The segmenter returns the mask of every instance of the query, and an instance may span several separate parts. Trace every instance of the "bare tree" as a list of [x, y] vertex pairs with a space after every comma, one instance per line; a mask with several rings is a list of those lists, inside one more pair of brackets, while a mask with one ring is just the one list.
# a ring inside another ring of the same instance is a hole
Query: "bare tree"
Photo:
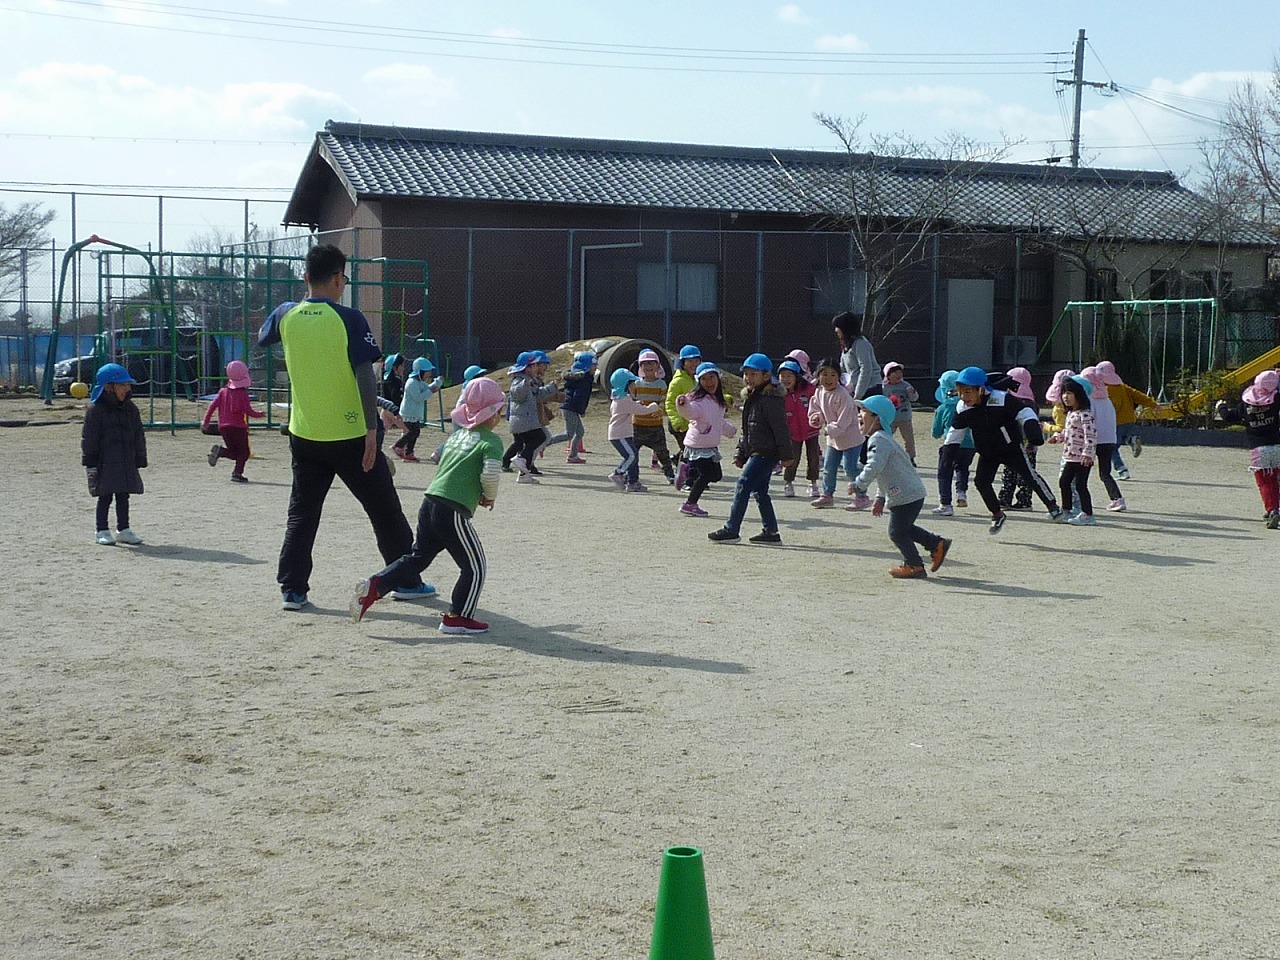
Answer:
[[932, 143], [900, 133], [889, 135], [864, 134], [865, 115], [852, 120], [818, 113], [814, 118], [840, 143], [846, 161], [838, 169], [827, 163], [778, 162], [789, 184], [816, 219], [818, 228], [848, 232], [859, 266], [865, 273], [861, 302], [849, 305], [863, 316], [863, 329], [868, 335], [883, 337], [894, 331], [911, 310], [903, 299], [915, 270], [931, 263], [935, 238], [951, 233], [971, 231], [983, 212], [974, 206], [971, 184], [1007, 155], [1016, 142], [1006, 139], [994, 146], [978, 143], [956, 132]]
[[48, 244], [49, 238], [45, 230], [56, 218], [55, 211], [43, 209], [39, 204], [27, 202], [9, 210], [0, 204], [0, 297], [10, 293], [19, 284], [18, 271], [23, 249], [38, 247]]
[[1233, 159], [1248, 175], [1260, 199], [1265, 199], [1268, 205], [1261, 218], [1274, 232], [1280, 232], [1280, 56], [1273, 61], [1273, 72], [1264, 90], [1251, 79], [1240, 84], [1230, 98], [1223, 122], [1227, 137], [1226, 146]]

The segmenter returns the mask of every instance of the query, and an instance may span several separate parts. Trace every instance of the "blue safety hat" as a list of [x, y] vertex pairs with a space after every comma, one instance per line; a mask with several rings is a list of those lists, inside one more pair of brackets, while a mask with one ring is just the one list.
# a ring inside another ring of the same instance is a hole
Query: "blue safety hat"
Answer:
[[541, 363], [550, 364], [551, 360], [549, 356], [545, 351], [540, 350], [532, 351], [533, 359], [529, 362], [536, 363]]
[[985, 386], [988, 380], [988, 375], [982, 368], [975, 366], [968, 366], [960, 371], [957, 378], [957, 383], [968, 386], [979, 387]]
[[779, 373], [783, 370], [787, 370], [799, 377], [803, 377], [804, 373], [802, 368], [798, 362], [792, 359], [788, 359], [779, 364]]
[[946, 401], [951, 391], [954, 389], [959, 376], [959, 372], [955, 370], [946, 370], [938, 377], [938, 386], [935, 391], [935, 399], [938, 403], [942, 403]]
[[700, 349], [694, 345], [690, 344], [682, 347], [679, 352], [679, 359], [682, 361], [690, 359], [701, 359], [701, 354]]
[[708, 373], [715, 373], [719, 376], [721, 372], [717, 365], [713, 362], [707, 361], [698, 365], [695, 372], [695, 379], [699, 379], [704, 375]]
[[761, 353], [753, 353], [746, 358], [741, 365], [743, 370], [751, 369], [767, 373], [771, 373], [773, 368], [771, 360], [765, 355]]
[[576, 373], [587, 373], [596, 364], [596, 355], [590, 351], [585, 351], [575, 354], [571, 370]]
[[131, 384], [136, 382], [130, 375], [125, 367], [116, 363], [103, 364], [97, 371], [95, 378], [95, 386], [90, 395], [90, 402], [96, 402], [102, 394], [105, 385], [116, 383], [126, 383]]
[[470, 365], [465, 370], [463, 376], [463, 384], [465, 385], [475, 378], [487, 374], [487, 370], [478, 365]]
[[425, 357], [419, 357], [414, 360], [412, 366], [412, 375], [416, 375], [424, 373], [434, 372], [435, 368], [431, 361]]
[[384, 358], [383, 379], [385, 380], [392, 376], [394, 367], [401, 359], [401, 355], [397, 353], [391, 353]]
[[896, 415], [897, 409], [888, 397], [881, 395], [873, 395], [861, 400], [854, 401], [858, 406], [869, 411], [879, 418], [882, 429], [889, 433]]
[[516, 373], [524, 371], [530, 364], [536, 362], [536, 354], [531, 351], [520, 352], [515, 362], [509, 369], [509, 373]]
[[615, 398], [621, 397], [625, 394], [630, 383], [639, 381], [641, 378], [634, 374], [624, 368], [618, 368], [610, 377], [611, 396]]

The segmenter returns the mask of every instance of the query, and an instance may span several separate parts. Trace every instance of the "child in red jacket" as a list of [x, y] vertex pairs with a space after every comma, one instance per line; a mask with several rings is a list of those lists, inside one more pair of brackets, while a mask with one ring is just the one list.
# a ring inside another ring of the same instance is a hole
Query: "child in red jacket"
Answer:
[[809, 482], [808, 495], [811, 500], [821, 495], [818, 485], [820, 462], [819, 429], [810, 424], [810, 402], [816, 390], [815, 385], [806, 379], [806, 372], [796, 359], [787, 359], [779, 365], [779, 380], [786, 392], [784, 403], [789, 432], [797, 454], [797, 459], [790, 466], [785, 468], [783, 493], [785, 497], [795, 497], [794, 480], [797, 473], [799, 452], [803, 447], [806, 463], [806, 478]]
[[231, 480], [237, 483], [248, 483], [243, 471], [245, 464], [250, 457], [248, 419], [265, 417], [264, 413], [253, 408], [247, 391], [252, 382], [246, 363], [234, 359], [225, 367], [229, 383], [219, 391], [206, 412], [202, 425], [202, 433], [212, 433], [211, 423], [216, 413], [218, 420], [217, 432], [224, 443], [213, 445], [208, 456], [208, 464], [214, 468], [221, 457], [235, 461]]

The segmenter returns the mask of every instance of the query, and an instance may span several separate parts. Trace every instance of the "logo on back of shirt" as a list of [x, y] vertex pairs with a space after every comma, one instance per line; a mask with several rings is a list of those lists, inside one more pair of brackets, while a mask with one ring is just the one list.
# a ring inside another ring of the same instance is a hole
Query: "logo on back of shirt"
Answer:
[[344, 413], [344, 418], [347, 423], [355, 423], [357, 418], [356, 412], [349, 410]]

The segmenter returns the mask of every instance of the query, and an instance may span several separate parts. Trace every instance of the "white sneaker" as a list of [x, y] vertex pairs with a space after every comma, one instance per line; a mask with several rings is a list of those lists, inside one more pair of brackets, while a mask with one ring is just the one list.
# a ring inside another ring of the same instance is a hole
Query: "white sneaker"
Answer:
[[95, 539], [96, 543], [103, 545], [115, 545], [116, 542], [109, 530], [100, 530], [96, 532]]
[[958, 495], [955, 501], [955, 506], [958, 508], [967, 508], [967, 500], [966, 496], [962, 495]]
[[519, 484], [538, 484], [539, 482], [537, 478], [526, 472], [522, 472], [517, 476], [516, 483]]
[[935, 506], [932, 511], [933, 514], [939, 516], [953, 516], [955, 512], [951, 504]]
[[1090, 514], [1078, 513], [1071, 516], [1066, 522], [1072, 525], [1081, 526], [1088, 526], [1097, 525], [1097, 520]]
[[135, 533], [130, 528], [126, 528], [118, 531], [115, 536], [116, 542], [131, 545], [142, 545], [143, 539]]
[[1124, 497], [1122, 497], [1111, 500], [1107, 508], [1108, 510], [1116, 512], [1124, 512], [1127, 508]]
[[516, 456], [512, 458], [511, 463], [516, 469], [522, 477], [528, 474], [528, 466], [524, 458], [520, 456]]
[[795, 489], [793, 483], [784, 483], [783, 490], [784, 497], [791, 498], [795, 498]]
[[819, 485], [816, 483], [811, 483], [809, 487], [808, 495], [810, 499], [815, 499], [822, 495]]

